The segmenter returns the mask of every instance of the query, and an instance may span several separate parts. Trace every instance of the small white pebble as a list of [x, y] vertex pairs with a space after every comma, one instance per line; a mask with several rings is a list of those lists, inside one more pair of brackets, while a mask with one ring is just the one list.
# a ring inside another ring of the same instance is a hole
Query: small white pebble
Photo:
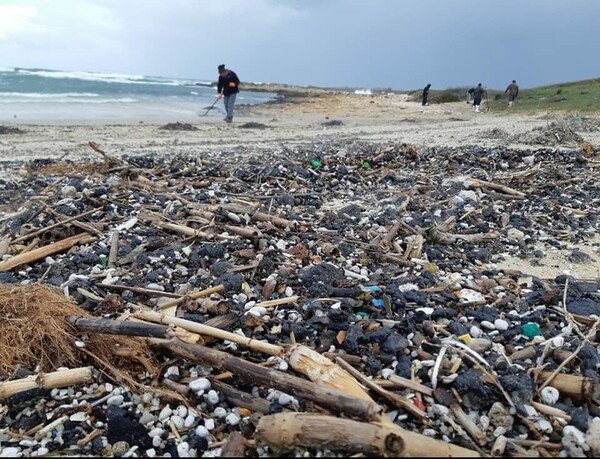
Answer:
[[147, 450], [146, 449], [145, 453], [147, 457], [154, 457], [156, 456], [156, 452], [155, 449], [152, 448]]
[[204, 426], [200, 425], [195, 428], [195, 434], [200, 437], [207, 438], [209, 435], [209, 430]]
[[283, 393], [279, 396], [278, 401], [278, 403], [283, 406], [284, 406], [288, 405], [291, 401], [292, 397], [290, 395]]
[[160, 447], [162, 442], [162, 440], [160, 436], [154, 436], [152, 439], [152, 445], [156, 448]]
[[148, 434], [151, 437], [160, 437], [164, 433], [164, 429], [158, 427], [149, 431]]
[[167, 405], [160, 411], [159, 416], [159, 420], [164, 421], [169, 418], [172, 414], [173, 413], [171, 408]]
[[112, 392], [114, 388], [112, 384], [110, 383], [106, 383], [105, 386], [106, 391], [108, 392]]
[[219, 418], [223, 418], [227, 415], [227, 411], [224, 408], [220, 407], [216, 407], [213, 413], [215, 417]]
[[564, 337], [562, 336], [557, 336], [551, 339], [553, 346], [559, 348], [563, 346], [565, 341]]
[[196, 418], [193, 414], [190, 414], [185, 418], [184, 425], [187, 428], [191, 428], [192, 426], [195, 422]]
[[187, 442], [183, 442], [177, 445], [177, 451], [179, 456], [182, 457], [189, 457], [189, 445]]
[[234, 413], [230, 413], [225, 419], [228, 424], [234, 426], [238, 425], [240, 421], [240, 417], [236, 414]]
[[470, 335], [474, 338], [480, 338], [483, 334], [482, 330], [479, 327], [473, 326], [470, 329]]
[[487, 329], [490, 330], [494, 330], [495, 328], [494, 324], [488, 321], [482, 321], [481, 324], [482, 327]]
[[548, 421], [544, 419], [541, 419], [535, 423], [536, 426], [541, 432], [546, 433], [552, 433], [554, 429], [553, 428], [552, 424]]
[[559, 395], [560, 397], [559, 391], [555, 388], [551, 386], [546, 386], [548, 387], [543, 388], [540, 394], [543, 402], [544, 404], [553, 405], [559, 400]]
[[85, 343], [83, 341], [77, 340], [76, 340], [74, 344], [75, 344], [75, 346], [79, 348], [83, 348], [85, 347]]
[[509, 324], [506, 320], [500, 319], [496, 319], [494, 323], [495, 328], [498, 330], [503, 331], [508, 330], [509, 326]]
[[188, 411], [187, 407], [183, 405], [179, 405], [177, 408], [177, 413], [180, 417], [184, 418], [187, 416], [188, 412]]
[[204, 422], [204, 427], [205, 425], [206, 429], [210, 431], [214, 429], [215, 427], [215, 423], [213, 419], [206, 419]]
[[219, 394], [214, 390], [210, 390], [206, 396], [205, 397], [208, 403], [212, 404], [213, 405], [217, 404], [219, 401]]
[[179, 430], [183, 429], [184, 425], [184, 419], [181, 417], [177, 415], [172, 415], [174, 416], [171, 416], [170, 420], [177, 429]]
[[191, 390], [195, 391], [206, 390], [210, 389], [211, 385], [210, 381], [206, 378], [200, 378], [190, 382], [188, 385]]
[[285, 290], [285, 293], [284, 293], [286, 297], [289, 297], [293, 295], [293, 290], [292, 288], [288, 286]]
[[107, 405], [110, 405], [119, 406], [123, 404], [124, 398], [122, 395], [113, 395], [106, 401]]
[[385, 379], [390, 379], [388, 378], [394, 374], [394, 370], [390, 369], [382, 369], [381, 372], [382, 377]]
[[282, 359], [278, 366], [278, 369], [282, 371], [287, 371], [289, 367], [287, 362], [283, 360]]

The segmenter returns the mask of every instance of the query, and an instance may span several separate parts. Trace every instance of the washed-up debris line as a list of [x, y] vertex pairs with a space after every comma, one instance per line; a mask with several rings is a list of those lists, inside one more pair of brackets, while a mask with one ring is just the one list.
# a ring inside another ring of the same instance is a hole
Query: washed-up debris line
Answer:
[[174, 122], [176, 123], [169, 123], [162, 126], [158, 129], [164, 130], [175, 131], [189, 131], [198, 130], [198, 128], [192, 124], [188, 123]]
[[[535, 243], [542, 240], [558, 248], [584, 241], [598, 232], [598, 161], [577, 151], [460, 148], [418, 148], [403, 144], [384, 146], [359, 142], [323, 142], [275, 152], [224, 152], [216, 158], [209, 155], [158, 157], [151, 155], [113, 158], [92, 142], [104, 162], [78, 165], [50, 160], [35, 160], [23, 165], [24, 177], [0, 181], [0, 349], [25, 346], [15, 336], [26, 328], [45, 343], [37, 365], [27, 349], [0, 352], [0, 456], [53, 454], [135, 456], [303, 455], [474, 456], [482, 455], [589, 456], [600, 454], [600, 395], [597, 332], [600, 314], [600, 283], [563, 275], [550, 280], [493, 267], [502, 257], [545, 258]], [[113, 334], [138, 336], [136, 345], [107, 340]], [[99, 354], [108, 348], [116, 355], [113, 362]], [[34, 321], [50, 302], [47, 319]], [[100, 351], [97, 337], [106, 338]], [[575, 251], [573, 258], [588, 261]]]
[[10, 126], [0, 125], [0, 135], [15, 134], [21, 134], [25, 132], [25, 131], [19, 128], [14, 127]]

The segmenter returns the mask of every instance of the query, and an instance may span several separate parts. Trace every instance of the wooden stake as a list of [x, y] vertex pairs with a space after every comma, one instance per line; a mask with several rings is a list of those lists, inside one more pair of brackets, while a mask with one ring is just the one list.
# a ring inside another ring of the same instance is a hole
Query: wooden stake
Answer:
[[64, 225], [71, 222], [82, 218], [92, 214], [98, 211], [98, 209], [93, 209], [75, 216], [67, 218], [56, 223], [45, 227], [33, 232], [20, 237], [13, 240], [12, 243], [13, 244], [19, 243], [37, 236], [57, 227]]
[[21, 392], [37, 388], [42, 389], [49, 389], [66, 387], [72, 385], [84, 384], [92, 381], [92, 366], [72, 369], [64, 370], [48, 373], [41, 373], [37, 375], [33, 375], [22, 379], [0, 382], [0, 401], [4, 400], [11, 396]]
[[335, 417], [303, 413], [280, 413], [273, 415], [263, 416], [259, 421], [256, 432], [257, 440], [284, 452], [288, 452], [297, 447], [328, 449], [350, 453], [361, 453], [368, 455], [394, 457], [481, 457], [477, 452], [458, 446], [401, 429], [393, 424], [366, 423]]
[[298, 224], [296, 221], [289, 220], [279, 217], [260, 212], [256, 212], [252, 215], [252, 219], [261, 222], [270, 222], [277, 226], [285, 229], [286, 228], [294, 229]]
[[111, 241], [111, 245], [107, 264], [109, 268], [115, 267], [117, 259], [118, 254], [119, 238], [119, 232], [115, 230], [112, 234]]
[[69, 249], [75, 245], [80, 243], [84, 244], [94, 242], [96, 238], [88, 235], [87, 233], [81, 233], [42, 247], [12, 258], [0, 263], [0, 272], [4, 272], [9, 271], [21, 265], [28, 264], [59, 252]]

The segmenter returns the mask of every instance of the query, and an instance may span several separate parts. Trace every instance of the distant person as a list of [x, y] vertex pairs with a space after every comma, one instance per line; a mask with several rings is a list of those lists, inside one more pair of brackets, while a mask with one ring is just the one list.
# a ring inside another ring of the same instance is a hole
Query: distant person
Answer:
[[423, 90], [422, 97], [422, 106], [424, 106], [428, 105], [428, 97], [431, 84], [427, 84]]
[[224, 98], [224, 105], [226, 112], [226, 116], [224, 120], [229, 123], [233, 122], [234, 108], [237, 94], [239, 93], [239, 87], [240, 81], [235, 72], [231, 70], [226, 69], [224, 64], [218, 65], [219, 78], [217, 88], [217, 98]]
[[475, 90], [474, 86], [467, 91], [467, 104], [470, 104], [474, 94]]
[[479, 113], [480, 112], [480, 108], [481, 102], [483, 97], [486, 92], [486, 90], [482, 85], [480, 82], [477, 87], [474, 88], [473, 97], [473, 102], [472, 111], [478, 112]]
[[512, 80], [512, 83], [508, 85], [504, 93], [508, 93], [509, 107], [512, 107], [515, 100], [518, 95], [519, 91], [519, 87], [516, 82], [516, 80]]

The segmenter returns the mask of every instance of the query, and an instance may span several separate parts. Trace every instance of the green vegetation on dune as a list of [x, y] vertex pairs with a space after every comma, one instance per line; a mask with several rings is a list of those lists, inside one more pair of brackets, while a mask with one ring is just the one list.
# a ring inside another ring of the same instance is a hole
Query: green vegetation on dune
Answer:
[[[527, 112], [552, 111], [579, 112], [600, 112], [600, 79], [596, 79], [570, 82], [528, 89], [522, 89], [513, 107], [508, 109], [508, 98], [503, 90], [493, 89], [488, 89], [488, 99], [492, 110], [496, 112], [512, 111]], [[429, 100], [431, 104], [466, 101], [467, 87], [463, 88], [450, 88], [442, 90], [431, 90]], [[421, 96], [421, 90], [408, 91], [413, 101], [419, 101]]]

